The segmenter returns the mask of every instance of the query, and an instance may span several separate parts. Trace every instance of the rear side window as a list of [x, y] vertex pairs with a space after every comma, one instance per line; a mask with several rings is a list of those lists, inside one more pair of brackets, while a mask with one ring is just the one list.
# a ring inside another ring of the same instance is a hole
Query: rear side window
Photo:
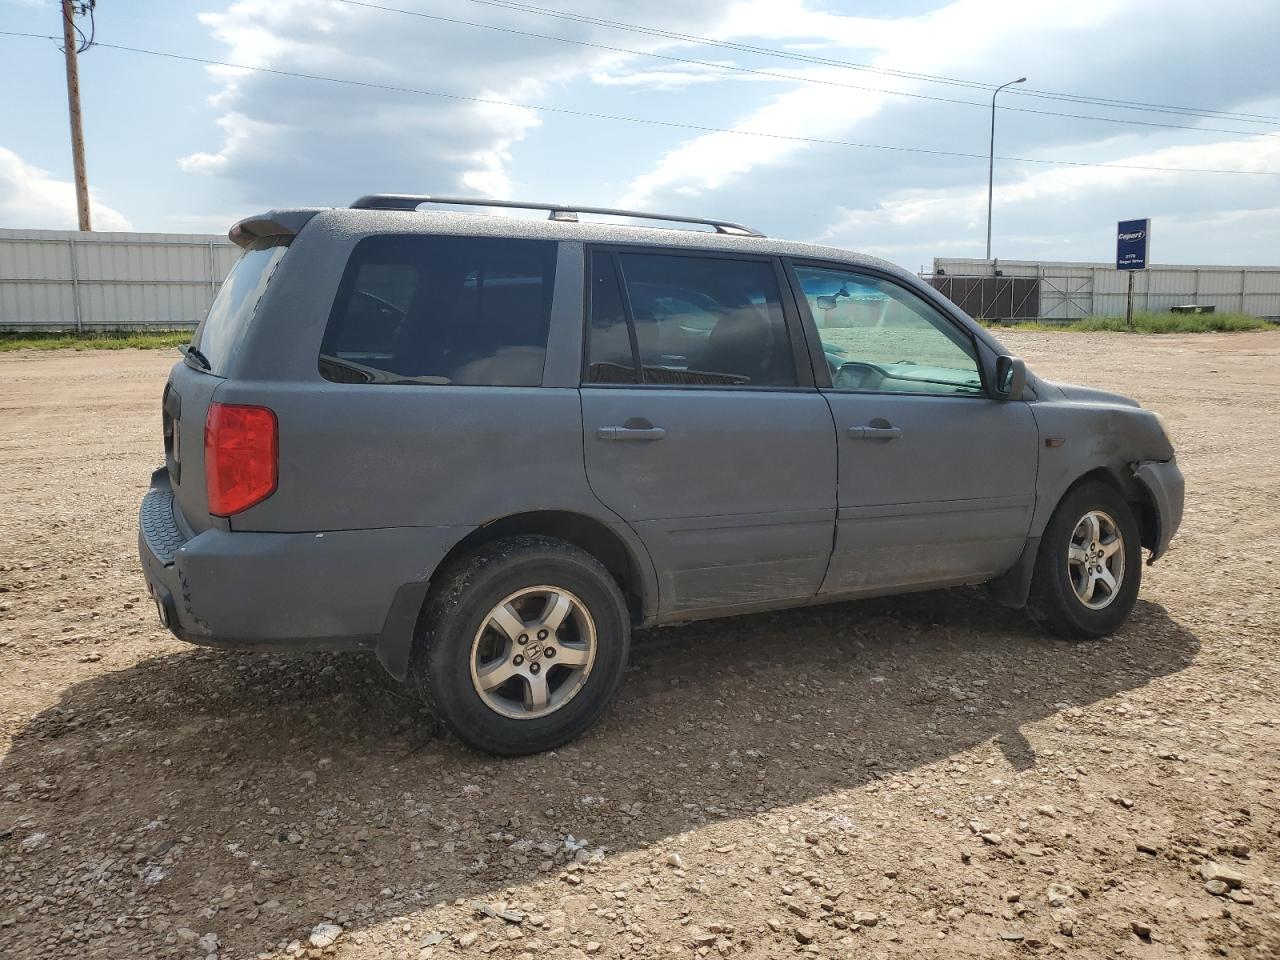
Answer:
[[319, 368], [325, 379], [347, 383], [540, 386], [547, 345], [556, 255], [556, 242], [465, 237], [388, 235], [365, 238], [356, 245], [343, 278], [322, 343]]
[[210, 363], [210, 373], [221, 375], [247, 332], [258, 303], [287, 248], [290, 237], [279, 237], [260, 240], [250, 246], [235, 264], [222, 284], [206, 316], [193, 335], [192, 343]]
[[683, 386], [794, 386], [797, 382], [796, 367], [786, 327], [776, 271], [772, 262], [703, 256], [600, 252], [592, 254], [587, 382], [596, 383], [637, 383]]

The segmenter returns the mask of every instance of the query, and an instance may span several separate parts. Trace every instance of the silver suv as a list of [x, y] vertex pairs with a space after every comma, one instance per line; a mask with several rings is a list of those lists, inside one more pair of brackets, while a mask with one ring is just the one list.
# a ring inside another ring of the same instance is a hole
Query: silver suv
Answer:
[[[343, 209], [278, 210], [237, 223], [229, 235], [244, 251], [163, 390], [165, 467], [155, 472], [139, 518], [141, 560], [162, 622], [182, 640], [245, 650], [371, 650], [392, 675], [414, 687], [462, 741], [487, 752], [518, 754], [550, 749], [578, 735], [600, 715], [621, 679], [633, 627], [982, 582], [1000, 603], [1030, 608], [1055, 631], [1088, 638], [1116, 630], [1136, 603], [1145, 546], [1151, 560], [1164, 553], [1181, 519], [1184, 482], [1160, 416], [1121, 396], [1037, 379], [978, 324], [917, 278], [882, 261], [826, 247], [772, 240], [735, 223], [550, 205], [374, 195]], [[419, 209], [424, 203], [544, 209], [545, 221]], [[577, 222], [579, 212], [674, 222], [701, 230]]]

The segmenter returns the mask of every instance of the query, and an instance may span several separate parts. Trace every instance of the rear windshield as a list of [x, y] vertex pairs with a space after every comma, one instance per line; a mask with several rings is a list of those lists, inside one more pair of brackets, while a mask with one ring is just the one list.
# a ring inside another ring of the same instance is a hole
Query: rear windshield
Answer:
[[258, 303], [287, 248], [290, 237], [263, 238], [251, 245], [235, 264], [223, 283], [206, 316], [195, 332], [192, 343], [207, 358], [212, 374], [221, 375], [248, 329]]
[[415, 235], [370, 236], [356, 244], [338, 292], [320, 350], [319, 369], [324, 378], [343, 383], [540, 386], [547, 345], [557, 245], [554, 241]]

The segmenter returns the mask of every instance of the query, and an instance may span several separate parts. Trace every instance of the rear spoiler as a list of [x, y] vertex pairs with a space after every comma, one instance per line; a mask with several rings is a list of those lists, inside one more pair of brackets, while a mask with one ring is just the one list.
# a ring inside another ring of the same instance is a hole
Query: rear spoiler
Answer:
[[289, 237], [296, 235], [314, 215], [320, 211], [316, 209], [296, 209], [290, 210], [271, 211], [265, 214], [248, 217], [236, 223], [228, 232], [229, 239], [242, 248], [246, 248], [256, 241], [268, 237], [284, 236]]

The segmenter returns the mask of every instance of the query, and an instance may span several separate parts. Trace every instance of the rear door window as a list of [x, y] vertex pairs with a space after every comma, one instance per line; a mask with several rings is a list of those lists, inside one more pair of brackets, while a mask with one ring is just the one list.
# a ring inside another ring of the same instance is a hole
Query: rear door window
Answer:
[[349, 383], [540, 386], [547, 345], [557, 243], [548, 241], [436, 236], [387, 235], [366, 238], [356, 245], [340, 286], [321, 347], [320, 373], [329, 380]]
[[608, 252], [598, 251], [591, 255], [590, 313], [587, 381], [594, 383], [633, 383], [637, 381], [637, 366], [634, 351], [634, 341], [626, 314], [614, 256]]
[[237, 261], [223, 282], [206, 316], [193, 335], [192, 342], [208, 361], [211, 373], [222, 376], [230, 359], [247, 332], [258, 303], [287, 248], [291, 237], [277, 237], [260, 240], [251, 245]]
[[798, 384], [795, 361], [785, 322], [776, 270], [772, 262], [685, 254], [675, 255], [600, 251], [592, 254], [591, 294], [587, 381], [596, 383], [639, 382], [652, 385], [784, 387]]

